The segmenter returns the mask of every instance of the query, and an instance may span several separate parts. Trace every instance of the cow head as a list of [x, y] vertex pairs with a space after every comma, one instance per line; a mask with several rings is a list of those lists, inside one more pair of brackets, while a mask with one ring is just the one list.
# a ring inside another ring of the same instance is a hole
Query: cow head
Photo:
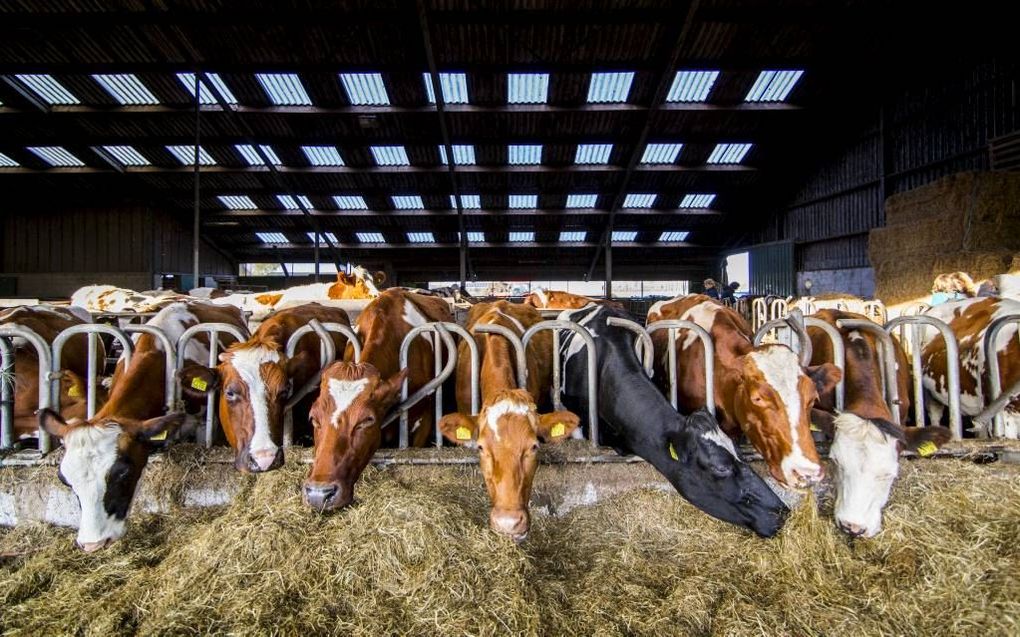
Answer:
[[404, 369], [387, 379], [383, 379], [375, 367], [367, 363], [336, 362], [326, 369], [322, 376], [319, 395], [310, 412], [314, 427], [314, 459], [310, 473], [303, 486], [305, 501], [315, 509], [322, 511], [345, 507], [353, 501], [354, 485], [380, 445], [382, 437], [381, 425], [387, 413], [396, 401], [408, 370]]
[[72, 489], [80, 504], [81, 516], [76, 542], [78, 546], [89, 553], [104, 547], [123, 536], [125, 532], [125, 521], [142, 471], [147, 463], [150, 450], [149, 441], [154, 437], [177, 427], [184, 421], [184, 413], [174, 413], [143, 421], [109, 418], [70, 425], [57, 413], [49, 409], [39, 411], [40, 424], [48, 433], [61, 439], [65, 451], [58, 470], [59, 480]]
[[445, 437], [453, 443], [478, 449], [481, 469], [492, 504], [490, 515], [490, 526], [495, 531], [509, 536], [516, 541], [522, 541], [527, 536], [530, 526], [530, 514], [528, 508], [533, 480], [538, 463], [537, 453], [540, 442], [559, 442], [570, 436], [579, 424], [579, 418], [571, 412], [560, 411], [539, 415], [529, 393], [523, 389], [501, 391], [484, 407], [477, 417], [456, 413], [445, 416], [440, 420], [439, 427]]
[[683, 467], [674, 474], [679, 482], [677, 486], [683, 496], [700, 509], [721, 520], [748, 528], [763, 537], [773, 537], [781, 528], [789, 510], [782, 501], [748, 465], [740, 459], [731, 439], [723, 433], [714, 417], [705, 410], [699, 410], [688, 416], [679, 416], [678, 426], [667, 432], [668, 451], [672, 459]]
[[733, 402], [736, 419], [751, 442], [762, 454], [773, 477], [785, 486], [792, 488], [804, 488], [819, 481], [823, 476], [823, 469], [810, 432], [810, 412], [819, 394], [829, 390], [838, 382], [842, 375], [840, 369], [830, 363], [802, 368], [797, 355], [785, 345], [767, 345], [756, 349], [742, 357], [741, 381]]
[[833, 481], [836, 494], [835, 517], [837, 526], [845, 532], [856, 537], [872, 537], [881, 530], [882, 511], [889, 498], [892, 486], [898, 474], [898, 457], [902, 449], [917, 450], [926, 446], [931, 450], [949, 440], [950, 431], [942, 427], [903, 428], [883, 419], [865, 419], [845, 411], [832, 421], [832, 442], [829, 453], [833, 469]]
[[371, 274], [364, 267], [356, 266], [349, 275], [341, 271], [337, 273], [337, 280], [328, 290], [328, 297], [332, 299], [369, 299], [378, 297], [380, 292], [377, 286], [382, 284], [386, 279], [385, 273], [381, 271]]
[[293, 377], [307, 377], [314, 372], [315, 363], [303, 351], [293, 358], [287, 358], [275, 342], [254, 340], [234, 346], [219, 356], [220, 363], [215, 369], [188, 362], [179, 373], [183, 392], [193, 397], [203, 397], [219, 388], [219, 418], [226, 438], [235, 451], [235, 467], [242, 472], [260, 473], [278, 468], [283, 465], [284, 455], [282, 446], [284, 409], [292, 390]]

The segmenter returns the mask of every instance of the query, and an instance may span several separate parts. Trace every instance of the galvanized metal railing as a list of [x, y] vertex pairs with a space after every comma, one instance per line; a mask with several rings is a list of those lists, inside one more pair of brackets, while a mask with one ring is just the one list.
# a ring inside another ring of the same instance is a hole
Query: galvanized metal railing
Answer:
[[839, 327], [868, 333], [874, 336], [878, 345], [878, 353], [880, 369], [880, 376], [882, 391], [889, 409], [892, 415], [892, 421], [896, 424], [901, 424], [900, 411], [901, 400], [899, 396], [896, 367], [895, 346], [891, 335], [882, 327], [869, 319], [849, 319], [836, 321]]
[[437, 361], [434, 366], [438, 370], [437, 375], [417, 389], [413, 394], [409, 395], [409, 380], [405, 378], [401, 391], [401, 402], [380, 425], [384, 427], [399, 418], [399, 428], [398, 447], [407, 448], [410, 442], [409, 410], [419, 402], [431, 394], [435, 394], [436, 408], [437, 414], [442, 408], [442, 385], [454, 372], [456, 361], [456, 345], [445, 322], [432, 322], [412, 328], [402, 341], [399, 353], [399, 369], [407, 368], [409, 351], [416, 338], [420, 338], [426, 333], [432, 333], [433, 338], [429, 343], [433, 350], [434, 359], [440, 362], [444, 345], [448, 356], [444, 366]]
[[988, 394], [985, 407], [980, 414], [974, 417], [975, 421], [986, 423], [990, 417], [993, 423], [992, 432], [993, 436], [1014, 439], [1020, 437], [1020, 432], [1016, 428], [1008, 429], [1003, 412], [1014, 397], [1020, 393], [1020, 380], [1015, 381], [1004, 393], [1002, 389], [1002, 381], [997, 349], [995, 345], [1002, 330], [1011, 325], [1017, 325], [1016, 337], [1020, 340], [1020, 315], [1013, 314], [1001, 317], [996, 319], [987, 327], [983, 343], [988, 377]]
[[[38, 409], [52, 407], [51, 398], [50, 372], [52, 368], [52, 356], [49, 344], [37, 333], [29, 328], [18, 325], [9, 324], [0, 326], [0, 351], [2, 351], [2, 369], [3, 373], [2, 392], [3, 412], [0, 416], [0, 448], [6, 449], [14, 446], [13, 429], [14, 425], [13, 410], [16, 390], [15, 379], [16, 371], [15, 367], [16, 349], [12, 341], [15, 337], [23, 339], [35, 349], [38, 361]], [[40, 426], [38, 432], [38, 443], [40, 451], [44, 453], [49, 452], [51, 443], [49, 434]], [[59, 384], [56, 395], [59, 401]]]
[[551, 330], [553, 334], [553, 384], [552, 388], [554, 405], [557, 410], [562, 410], [562, 362], [560, 358], [559, 330], [569, 330], [577, 337], [581, 338], [586, 349], [588, 366], [587, 371], [589, 426], [589, 438], [593, 445], [598, 445], [598, 373], [596, 344], [590, 332], [582, 325], [566, 320], [543, 320], [528, 328], [521, 338], [522, 344], [526, 348], [531, 339], [540, 331]]
[[498, 335], [508, 340], [511, 345], [515, 355], [517, 383], [518, 388], [523, 389], [527, 389], [527, 362], [525, 348], [518, 335], [510, 329], [498, 324], [477, 324], [471, 328], [475, 333], [486, 334], [493, 334]]
[[50, 379], [51, 385], [51, 395], [59, 398], [60, 390], [62, 350], [70, 338], [79, 334], [85, 334], [87, 338], [87, 358], [86, 391], [87, 398], [86, 409], [87, 418], [91, 419], [96, 414], [96, 388], [101, 371], [98, 366], [97, 359], [100, 334], [113, 337], [122, 347], [122, 356], [125, 366], [129, 365], [134, 350], [131, 338], [121, 329], [106, 324], [80, 324], [66, 328], [55, 337], [51, 346], [52, 358]]
[[[209, 342], [206, 366], [213, 368], [217, 367], [219, 351], [219, 339], [221, 335], [228, 335], [240, 342], [246, 341], [249, 336], [235, 325], [226, 323], [200, 323], [185, 330], [179, 339], [177, 345], [177, 355], [178, 373], [187, 360], [187, 349], [191, 342], [201, 334], [207, 334]], [[206, 397], [205, 445], [208, 449], [212, 445], [216, 415], [216, 391], [209, 391]]]
[[[283, 438], [282, 443], [285, 448], [292, 446], [294, 425], [293, 416], [293, 409], [302, 399], [317, 388], [321, 379], [322, 371], [336, 359], [336, 347], [331, 336], [320, 322], [316, 319], [311, 319], [309, 323], [298, 328], [291, 336], [285, 346], [285, 353], [288, 359], [294, 358], [299, 342], [310, 333], [315, 333], [320, 341], [320, 363], [319, 370], [308, 379], [302, 387], [294, 389], [293, 393], [284, 407]], [[360, 358], [360, 346], [355, 335], [356, 363]], [[348, 330], [353, 336], [353, 330], [340, 324], [331, 324]], [[349, 340], [349, 335], [345, 333]]]
[[[953, 332], [944, 322], [926, 315], [902, 316], [893, 319], [885, 325], [885, 331], [890, 334], [901, 326], [912, 325], [919, 327], [930, 326], [937, 329], [944, 341], [946, 350], [946, 367], [948, 403], [951, 435], [954, 440], [962, 439], [962, 425], [960, 399], [959, 347]], [[915, 385], [915, 421], [920, 427], [924, 422], [923, 364], [922, 366], [919, 328], [915, 329], [916, 342], [912, 352], [912, 367]]]
[[843, 373], [834, 390], [834, 404], [836, 411], [843, 411], [845, 404], [845, 380], [846, 370], [844, 341], [838, 329], [822, 319], [811, 316], [805, 316], [804, 323], [806, 328], [816, 328], [822, 330], [828, 337], [833, 350], [833, 363]]
[[634, 333], [636, 337], [635, 342], [635, 353], [642, 362], [643, 367], [647, 376], [651, 378], [654, 372], [654, 347], [649, 333], [640, 324], [630, 320], [617, 317], [607, 317], [607, 325], [612, 326], [621, 327]]
[[150, 325], [127, 325], [122, 330], [129, 334], [147, 334], [158, 340], [165, 355], [164, 400], [167, 413], [175, 411], [178, 406], [178, 385], [176, 377], [177, 361], [176, 344], [172, 343], [164, 331], [157, 327]]
[[669, 319], [654, 322], [647, 327], [648, 336], [658, 331], [667, 330], [667, 362], [669, 377], [669, 396], [670, 402], [674, 409], [678, 409], [678, 388], [676, 342], [679, 330], [690, 330], [701, 342], [704, 348], [704, 360], [706, 408], [714, 416], [716, 412], [714, 385], [715, 352], [714, 343], [709, 332], [692, 321]]

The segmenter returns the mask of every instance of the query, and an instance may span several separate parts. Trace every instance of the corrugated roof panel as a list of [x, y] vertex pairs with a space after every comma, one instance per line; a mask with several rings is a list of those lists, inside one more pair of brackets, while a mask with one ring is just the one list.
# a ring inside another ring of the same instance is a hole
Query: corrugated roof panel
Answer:
[[[481, 209], [480, 195], [476, 194], [460, 194], [461, 202], [462, 209]], [[450, 195], [450, 203], [451, 209], [456, 209], [456, 203], [454, 195]]]
[[587, 233], [586, 231], [561, 231], [559, 235], [559, 242], [581, 242], [585, 241]]
[[370, 146], [370, 150], [377, 165], [382, 166], [406, 166], [410, 164], [405, 147], [400, 145], [394, 145], [392, 146]]
[[[191, 145], [169, 145], [164, 147], [179, 160], [183, 165], [190, 166], [194, 165], [194, 160], [195, 146]], [[216, 165], [216, 162], [210, 154], [203, 148], [200, 145], [198, 149], [199, 159], [199, 165]]]
[[290, 242], [285, 235], [279, 232], [256, 232], [256, 237], [264, 244], [270, 245], [275, 244], [286, 244]]
[[[455, 144], [451, 145], [454, 157], [455, 165], [474, 165], [476, 162], [475, 153], [475, 149], [473, 145], [461, 145]], [[445, 165], [447, 163], [446, 150], [444, 145], [437, 145], [441, 163]]]
[[0, 153], [0, 167], [19, 167], [20, 165], [17, 161], [2, 153]]
[[701, 102], [706, 101], [711, 90], [719, 76], [719, 71], [678, 71], [675, 76], [666, 98], [666, 102]]
[[709, 208], [717, 195], [713, 193], [691, 193], [684, 195], [679, 205], [680, 208]]
[[623, 208], [651, 208], [655, 201], [657, 195], [654, 193], [627, 193], [623, 204]]
[[[250, 166], [257, 166], [264, 165], [263, 160], [252, 145], [243, 144], [239, 144], [234, 147]], [[283, 165], [282, 162], [270, 145], [259, 145], [261, 149], [272, 163], [277, 166]]]
[[[439, 72], [440, 85], [443, 95], [444, 103], [451, 104], [465, 104], [469, 103], [468, 92], [466, 82], [466, 74], [459, 72]], [[427, 97], [429, 102], [434, 104], [436, 101], [430, 74], [426, 71], [423, 75], [423, 80], [426, 90]]]
[[367, 210], [368, 207], [363, 197], [359, 195], [337, 195], [332, 198], [340, 210]]
[[634, 77], [634, 72], [605, 72], [605, 73], [592, 73], [587, 99], [588, 103], [621, 103], [627, 100]]
[[[216, 92], [223, 97], [224, 101], [235, 106], [238, 102], [236, 98], [217, 73], [207, 72], [206, 75]], [[199, 81], [199, 85], [200, 103], [207, 105], [217, 104], [218, 102], [216, 98], [204, 81]], [[182, 72], [176, 74], [178, 79], [192, 97], [194, 97], [195, 81], [195, 74], [190, 72]]]
[[101, 148], [119, 162], [125, 166], [144, 166], [151, 165], [151, 162], [133, 147], [125, 145], [117, 146], [102, 146]]
[[785, 100], [803, 74], [803, 70], [764, 70], [759, 75], [746, 96], [744, 101], [753, 102], [780, 102]]
[[34, 146], [26, 148], [31, 152], [50, 165], [56, 167], [80, 167], [85, 166], [85, 163], [61, 146], [43, 146], [37, 147]]
[[355, 235], [360, 243], [384, 243], [385, 240], [382, 234], [378, 232], [356, 232]]
[[424, 204], [421, 196], [417, 195], [395, 195], [391, 197], [392, 203], [395, 209], [411, 210], [424, 209]]
[[687, 231], [663, 231], [658, 240], [661, 242], [682, 242], [686, 240], [690, 233]]
[[612, 240], [615, 241], [627, 242], [631, 242], [635, 240], [637, 236], [637, 232], [628, 230], [615, 230], [612, 234]]
[[340, 73], [339, 77], [351, 104], [358, 105], [371, 105], [380, 106], [391, 104], [381, 73]]
[[508, 163], [511, 165], [538, 165], [542, 163], [542, 145], [539, 144], [535, 145], [508, 145]]
[[674, 164], [682, 148], [682, 144], [678, 143], [650, 143], [646, 145], [640, 164]]
[[[325, 243], [322, 237], [324, 236], [330, 240], [334, 245], [339, 243], [336, 236], [333, 232], [324, 232], [319, 234], [319, 242], [321, 246]], [[314, 243], [316, 240], [316, 232], [306, 232], [308, 239]]]
[[739, 164], [750, 150], [753, 145], [750, 143], [720, 143], [713, 149], [706, 163], [715, 164]]
[[532, 209], [537, 208], [537, 194], [510, 194], [508, 198], [510, 209]]
[[256, 73], [255, 76], [265, 91], [268, 98], [276, 105], [305, 106], [313, 104], [297, 73]]
[[613, 144], [578, 144], [575, 159], [575, 164], [607, 164], [613, 148]]
[[80, 104], [79, 100], [59, 82], [49, 74], [17, 74], [15, 77], [43, 99], [49, 105], [69, 105]]
[[122, 105], [157, 105], [159, 101], [140, 80], [135, 74], [93, 74], [93, 79], [98, 83], [113, 97]]
[[344, 166], [345, 164], [337, 148], [333, 146], [302, 146], [301, 149], [310, 163], [317, 166]]
[[255, 210], [259, 208], [249, 196], [239, 195], [221, 195], [216, 198], [228, 209], [235, 210]]
[[292, 196], [284, 194], [279, 194], [275, 197], [286, 210], [295, 210], [299, 209], [298, 201], [305, 206], [306, 209], [312, 209], [313, 207], [312, 203], [308, 197], [304, 195], [297, 195], [298, 202]]
[[534, 242], [535, 233], [531, 231], [513, 231], [509, 233], [509, 241], [515, 243]]
[[537, 104], [548, 103], [549, 73], [509, 73], [507, 76], [508, 80], [507, 101], [511, 104]]
[[422, 244], [429, 243], [437, 243], [432, 232], [408, 232], [406, 235], [409, 242]]
[[571, 209], [575, 209], [594, 208], [597, 204], [598, 194], [568, 194], [566, 202], [566, 208]]

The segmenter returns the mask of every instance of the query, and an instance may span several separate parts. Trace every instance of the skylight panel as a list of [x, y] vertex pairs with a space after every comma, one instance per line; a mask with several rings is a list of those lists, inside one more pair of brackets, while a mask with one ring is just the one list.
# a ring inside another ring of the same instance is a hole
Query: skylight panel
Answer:
[[400, 145], [392, 146], [370, 146], [370, 150], [378, 166], [406, 166], [410, 164], [405, 147]]
[[581, 242], [585, 241], [587, 235], [586, 231], [561, 231], [559, 237], [559, 242]]
[[509, 197], [509, 209], [532, 209], [537, 208], [537, 194], [511, 194]]
[[598, 194], [568, 194], [566, 202], [566, 208], [571, 209], [575, 209], [594, 208], [597, 204]]
[[[254, 146], [246, 144], [239, 144], [234, 147], [243, 157], [249, 166], [260, 166], [265, 164], [256, 150]], [[270, 145], [259, 145], [259, 147], [265, 154], [272, 164], [278, 166], [282, 165], [282, 162]]]
[[751, 143], [720, 143], [713, 149], [706, 163], [715, 164], [737, 164], [741, 162], [752, 147]]
[[69, 92], [63, 85], [50, 75], [46, 74], [17, 74], [15, 77], [43, 99], [48, 105], [67, 105], [80, 104], [79, 99]]
[[412, 243], [422, 244], [429, 243], [437, 243], [432, 232], [408, 232], [406, 235], [409, 242]]
[[588, 103], [621, 103], [627, 100], [634, 77], [634, 72], [608, 72], [604, 73], [592, 73], [587, 99]]
[[[473, 145], [459, 145], [453, 144], [452, 147], [455, 165], [474, 165], [476, 162], [475, 153], [475, 149]], [[441, 163], [445, 165], [447, 162], [446, 150], [444, 145], [439, 145], [438, 148]]]
[[[465, 73], [441, 73], [439, 75], [440, 84], [445, 104], [465, 104], [469, 103]], [[430, 73], [424, 72], [423, 78], [429, 103], [435, 104], [436, 102]]]
[[394, 208], [407, 210], [414, 209], [424, 209], [424, 205], [421, 196], [417, 195], [405, 195], [401, 196], [395, 195], [391, 197]]
[[223, 195], [217, 197], [222, 204], [228, 209], [235, 210], [256, 210], [258, 207], [249, 196], [221, 196]]
[[549, 73], [508, 73], [508, 104], [537, 104], [546, 103], [548, 99]]
[[509, 232], [509, 241], [515, 243], [534, 242], [534, 232], [530, 231], [519, 231], [515, 232]]
[[803, 74], [803, 70], [765, 70], [760, 73], [745, 98], [746, 102], [780, 102], [785, 100]]
[[[238, 102], [236, 98], [217, 73], [207, 72], [205, 74], [213, 88], [228, 104], [236, 105]], [[206, 83], [200, 79], [199, 84], [200, 104], [210, 105], [218, 103], [217, 99]], [[176, 73], [178, 79], [187, 90], [192, 97], [194, 97], [194, 92], [195, 74], [188, 72]]]
[[279, 194], [275, 197], [286, 210], [295, 210], [299, 209], [298, 201], [299, 202], [304, 205], [305, 208], [309, 210], [313, 208], [313, 204], [307, 196], [303, 195], [297, 195], [297, 202], [292, 196], [284, 194]]
[[351, 104], [356, 105], [369, 105], [378, 106], [389, 105], [390, 102], [381, 73], [340, 73], [339, 77]]
[[338, 208], [342, 210], [367, 210], [368, 207], [363, 197], [359, 195], [338, 195], [333, 197], [333, 199]]
[[[466, 194], [460, 195], [461, 201], [461, 207], [464, 209], [481, 209], [480, 195], [476, 194]], [[456, 209], [456, 201], [454, 195], [450, 195], [450, 206], [452, 209]]]
[[289, 242], [285, 235], [279, 232], [255, 232], [257, 238], [264, 244], [270, 245], [277, 244], [287, 244]]
[[140, 80], [135, 74], [95, 74], [91, 76], [115, 99], [122, 105], [157, 105], [159, 101]]
[[646, 145], [641, 161], [642, 164], [674, 164], [682, 148], [682, 144], [678, 143], [650, 143]]
[[312, 102], [304, 87], [298, 75], [293, 73], [256, 73], [256, 78], [262, 86], [270, 100], [276, 105], [293, 106], [310, 106]]
[[[333, 232], [325, 232], [323, 233], [319, 233], [319, 243], [321, 244], [325, 243], [323, 237], [328, 238], [329, 241], [335, 245], [335, 244], [339, 243], [336, 236]], [[306, 232], [308, 239], [314, 243], [316, 240], [316, 232]]]
[[152, 163], [131, 146], [124, 145], [122, 146], [102, 146], [101, 148], [124, 166], [146, 166]]
[[359, 242], [364, 243], [384, 243], [385, 240], [382, 234], [378, 232], [356, 232], [355, 235]]
[[43, 146], [41, 147], [27, 147], [28, 150], [50, 165], [56, 167], [81, 167], [86, 165], [81, 160], [61, 146]]
[[337, 148], [333, 146], [302, 146], [301, 148], [306, 157], [311, 164], [317, 166], [344, 166], [345, 164]]
[[624, 208], [650, 208], [654, 203], [656, 196], [654, 193], [628, 193], [625, 198], [623, 205]]
[[508, 161], [510, 165], [539, 165], [542, 161], [542, 145], [508, 145]]
[[679, 206], [681, 208], [709, 208], [716, 197], [716, 195], [711, 193], [693, 193], [684, 195]]
[[[184, 165], [189, 166], [194, 165], [194, 157], [195, 147], [188, 145], [172, 145], [165, 148], [172, 154]], [[216, 165], [215, 159], [203, 148], [199, 146], [199, 165]]]
[[666, 102], [702, 102], [706, 100], [719, 75], [719, 71], [678, 71], [675, 76], [666, 98]]
[[686, 231], [663, 231], [659, 237], [659, 241], [664, 242], [681, 242], [686, 240], [690, 233]]
[[638, 233], [635, 231], [622, 230], [612, 231], [612, 241], [629, 242], [633, 242], [636, 238]]
[[[476, 231], [468, 231], [467, 236], [468, 242], [476, 242], [480, 243], [485, 241], [484, 232]], [[459, 231], [457, 235], [459, 239], [461, 235]]]
[[17, 161], [2, 153], [0, 153], [0, 167], [19, 167], [20, 165]]
[[576, 151], [575, 160], [575, 164], [607, 164], [613, 148], [613, 144], [579, 144]]

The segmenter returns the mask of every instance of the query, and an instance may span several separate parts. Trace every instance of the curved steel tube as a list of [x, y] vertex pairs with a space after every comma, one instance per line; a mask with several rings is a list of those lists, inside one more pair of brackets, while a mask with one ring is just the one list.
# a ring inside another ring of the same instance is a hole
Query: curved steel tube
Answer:
[[765, 324], [768, 318], [767, 313], [767, 305], [765, 297], [760, 297], [752, 300], [751, 305], [751, 309], [752, 317], [751, 321], [752, 327], [755, 331], [759, 330], [761, 326]]
[[527, 381], [527, 364], [524, 346], [518, 335], [508, 328], [497, 324], [476, 324], [472, 329], [475, 333], [490, 334], [495, 334], [506, 338], [511, 344], [515, 354], [517, 370], [517, 384], [519, 389], [526, 389]]
[[635, 347], [635, 351], [642, 363], [647, 376], [651, 378], [653, 374], [654, 358], [654, 351], [651, 337], [639, 323], [630, 320], [617, 317], [607, 317], [607, 324], [611, 326], [622, 327], [631, 331], [636, 335]]
[[309, 333], [315, 333], [320, 341], [320, 368], [306, 381], [303, 386], [294, 391], [284, 407], [283, 438], [282, 442], [285, 448], [292, 446], [293, 438], [293, 408], [299, 402], [318, 387], [323, 370], [336, 359], [336, 347], [331, 336], [317, 319], [311, 319], [308, 323], [300, 327], [291, 335], [285, 347], [285, 353], [288, 359], [293, 358], [300, 340]]
[[[1002, 412], [1009, 402], [1009, 397], [1020, 391], [1020, 380], [1013, 384], [1006, 393], [1002, 391], [999, 362], [995, 346], [999, 333], [1008, 325], [1014, 323], [1020, 324], [1020, 315], [1008, 315], [996, 319], [987, 327], [983, 345], [988, 372], [989, 394], [985, 409], [974, 419], [986, 422], [989, 417], [993, 417], [993, 436], [998, 437], [1005, 437], [1005, 420]], [[1020, 336], [1020, 325], [1018, 325], [1018, 336]]]
[[[219, 334], [227, 334], [232, 336], [239, 342], [247, 341], [247, 337], [237, 326], [226, 323], [200, 323], [185, 330], [178, 341], [177, 346], [177, 357], [178, 371], [182, 368], [187, 359], [186, 354], [187, 347], [191, 340], [201, 333], [207, 333], [209, 337], [209, 351], [207, 366], [211, 368], [216, 367], [218, 360]], [[208, 392], [206, 406], [205, 444], [208, 449], [212, 446], [215, 412], [215, 404], [216, 392]]]
[[845, 375], [846, 371], [845, 356], [845, 350], [842, 336], [838, 329], [827, 322], [812, 316], [808, 316], [804, 318], [805, 327], [812, 327], [820, 329], [826, 333], [833, 347], [833, 363], [840, 369], [843, 374], [835, 389], [835, 407], [837, 411], [843, 411], [845, 403]]
[[[945, 343], [947, 360], [947, 377], [950, 418], [950, 430], [954, 440], [962, 439], [962, 424], [960, 402], [960, 393], [959, 348], [954, 334], [949, 326], [937, 319], [924, 315], [916, 316], [901, 316], [893, 319], [887, 323], [884, 329], [889, 333], [903, 325], [923, 325], [935, 327], [940, 333]], [[916, 376], [920, 376], [924, 373], [920, 366], [920, 350], [919, 343], [915, 343], [915, 348], [919, 354], [914, 357], [915, 366], [913, 372]], [[921, 410], [922, 401], [918, 407], [918, 414], [924, 414]], [[917, 424], [924, 423], [922, 418]]]
[[887, 404], [892, 415], [892, 421], [896, 424], [901, 424], [900, 411], [901, 399], [900, 401], [896, 370], [895, 344], [890, 333], [869, 319], [836, 320], [839, 327], [866, 332], [874, 335], [879, 345], [880, 366], [883, 383], [883, 391], [885, 395]]
[[[342, 334], [347, 338], [347, 342], [352, 346], [354, 353], [353, 359], [355, 363], [359, 363], [361, 359], [362, 349], [358, 335], [351, 326], [340, 323], [328, 322], [320, 325], [328, 332], [333, 332]], [[343, 352], [338, 352], [341, 358], [343, 358]]]
[[[460, 325], [453, 323], [443, 323], [443, 327], [447, 330], [452, 332], [461, 338], [468, 347], [469, 351], [471, 376], [470, 381], [471, 404], [472, 414], [477, 414], [480, 409], [480, 354], [477, 343], [471, 333]], [[437, 446], [441, 446], [442, 438], [437, 426]]]
[[109, 325], [101, 324], [79, 324], [67, 328], [59, 333], [54, 339], [51, 347], [52, 351], [51, 396], [60, 396], [60, 386], [61, 357], [63, 348], [68, 340], [73, 336], [79, 334], [86, 334], [88, 341], [88, 353], [86, 387], [87, 385], [87, 418], [91, 419], [95, 414], [96, 408], [96, 385], [99, 373], [96, 360], [98, 340], [100, 334], [106, 334], [115, 338], [121, 343], [125, 367], [129, 365], [131, 356], [134, 350], [133, 342], [123, 330]]
[[[11, 346], [13, 355], [15, 349], [12, 343], [7, 342], [7, 338], [22, 338], [31, 344], [36, 351], [39, 365], [38, 374], [39, 393], [38, 400], [38, 408], [53, 407], [51, 400], [52, 396], [51, 387], [52, 356], [50, 345], [37, 333], [29, 328], [19, 325], [9, 324], [0, 326], [0, 341]], [[41, 453], [46, 453], [50, 450], [51, 442], [49, 434], [41, 426], [38, 431], [39, 448]], [[13, 445], [13, 421], [8, 421], [4, 426], [5, 434], [3, 446], [7, 447]], [[7, 352], [5, 347], [5, 354], [4, 368], [7, 368]], [[5, 442], [7, 434], [11, 438], [10, 443]], [[59, 398], [59, 379], [56, 393]], [[12, 358], [10, 361], [12, 368], [14, 363]]]
[[[752, 342], [756, 347], [761, 345], [766, 335], [771, 331], [784, 328], [793, 329], [787, 318], [781, 318], [770, 321], [761, 327], [755, 334]], [[798, 353], [803, 365], [804, 356], [802, 351]], [[810, 356], [806, 359], [810, 362]], [[801, 335], [798, 334], [798, 341]], [[794, 348], [790, 346], [792, 350]]]
[[[584, 341], [588, 357], [587, 379], [588, 386], [589, 438], [593, 445], [598, 445], [598, 376], [596, 344], [592, 335], [587, 329], [580, 325], [570, 321], [557, 319], [542, 321], [531, 326], [521, 337], [522, 344], [526, 347], [536, 333], [546, 330], [553, 330], [554, 337], [558, 334], [558, 330], [563, 329], [572, 331]], [[559, 374], [554, 374], [554, 381], [553, 392], [554, 398], [559, 399], [562, 393]], [[553, 361], [554, 365], [554, 371], [561, 370], [559, 347], [554, 347]], [[557, 410], [562, 408], [559, 404], [559, 400], [554, 400]]]
[[[446, 348], [448, 355], [448, 359], [440, 374], [417, 389], [414, 394], [408, 396], [409, 390], [408, 378], [404, 381], [401, 392], [401, 403], [394, 408], [379, 427], [385, 427], [398, 418], [400, 422], [399, 441], [399, 448], [407, 448], [409, 444], [409, 419], [408, 410], [442, 385], [453, 372], [456, 361], [456, 348], [452, 337], [445, 328], [443, 323], [433, 322], [415, 327], [406, 335], [401, 344], [399, 355], [399, 365], [400, 369], [407, 367], [409, 349], [414, 340], [427, 331], [438, 334]], [[434, 356], [441, 356], [440, 351], [434, 351]]]
[[127, 325], [122, 329], [129, 334], [149, 334], [161, 343], [165, 356], [164, 380], [165, 404], [166, 412], [170, 413], [176, 410], [178, 402], [176, 374], [177, 366], [176, 351], [174, 345], [164, 331], [154, 325]]
[[706, 395], [706, 408], [714, 417], [716, 413], [714, 386], [714, 345], [710, 333], [698, 324], [685, 320], [669, 319], [654, 322], [646, 328], [649, 335], [663, 329], [668, 329], [668, 357], [670, 392], [670, 401], [674, 409], [678, 409], [678, 393], [676, 347], [676, 342], [678, 330], [684, 329], [693, 331], [700, 340], [704, 348], [704, 364]]
[[781, 298], [777, 298], [769, 303], [769, 321], [783, 318], [789, 314], [789, 300]]

